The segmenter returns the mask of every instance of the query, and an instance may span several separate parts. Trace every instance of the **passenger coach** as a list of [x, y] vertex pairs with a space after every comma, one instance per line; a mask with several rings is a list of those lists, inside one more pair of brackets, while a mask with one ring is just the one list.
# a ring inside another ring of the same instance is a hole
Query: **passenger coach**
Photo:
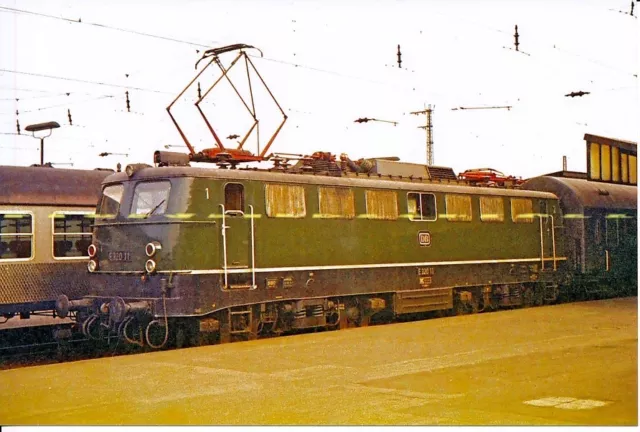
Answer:
[[28, 167], [0, 166], [0, 314], [7, 318], [18, 315], [24, 318], [37, 311], [52, 311], [58, 296], [64, 293], [74, 299], [82, 296], [89, 291], [86, 271], [87, 249], [91, 242], [91, 234], [95, 209], [100, 193], [100, 185], [103, 179], [114, 171], [60, 169], [47, 167]]

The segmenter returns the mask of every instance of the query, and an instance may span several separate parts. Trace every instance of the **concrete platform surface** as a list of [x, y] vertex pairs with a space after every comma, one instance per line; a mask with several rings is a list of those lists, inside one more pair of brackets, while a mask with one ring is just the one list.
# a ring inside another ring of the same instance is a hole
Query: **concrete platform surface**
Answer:
[[637, 297], [633, 297], [454, 317], [338, 331], [313, 333], [254, 341], [0, 371], [0, 384], [4, 396], [0, 408], [0, 425], [152, 425], [290, 425], [638, 425]]

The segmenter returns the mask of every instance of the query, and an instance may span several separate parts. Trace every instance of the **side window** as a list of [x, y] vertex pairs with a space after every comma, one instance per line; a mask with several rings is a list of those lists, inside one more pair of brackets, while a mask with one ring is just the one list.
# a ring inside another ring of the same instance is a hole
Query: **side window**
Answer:
[[225, 192], [225, 212], [244, 212], [244, 188], [242, 184], [234, 183], [230, 183], [225, 185], [224, 194]]
[[24, 213], [0, 213], [0, 261], [6, 259], [28, 259], [32, 257], [33, 251], [33, 219], [32, 215]]
[[397, 195], [395, 191], [375, 190], [365, 190], [366, 206], [366, 210], [367, 218], [381, 220], [398, 220], [398, 214]]
[[533, 223], [533, 204], [531, 199], [511, 198], [511, 215], [513, 223]]
[[167, 208], [170, 189], [170, 181], [158, 181], [156, 182], [142, 182], [137, 184], [135, 188], [130, 213], [136, 215], [143, 215], [148, 216], [152, 214], [157, 215], [164, 214]]
[[472, 221], [471, 197], [467, 195], [445, 195], [446, 215], [447, 220], [458, 222], [468, 222]]
[[408, 193], [407, 198], [408, 211], [410, 220], [427, 221], [435, 221], [437, 217], [435, 195], [424, 193]]
[[322, 218], [329, 218], [352, 219], [355, 217], [355, 212], [354, 195], [353, 190], [345, 188], [327, 187], [318, 187], [319, 207], [319, 216]]
[[92, 237], [92, 214], [82, 214], [54, 213], [53, 218], [53, 254], [54, 258], [84, 257], [88, 256], [88, 248], [91, 243]]
[[98, 213], [97, 217], [102, 218], [114, 218], [118, 214], [123, 194], [124, 188], [120, 183], [116, 185], [111, 185], [104, 188], [102, 192], [102, 196], [98, 208]]
[[503, 197], [496, 196], [492, 197], [481, 196], [479, 199], [480, 205], [480, 215], [481, 221], [486, 222], [504, 222], [504, 201]]
[[296, 185], [267, 184], [265, 187], [266, 213], [268, 217], [299, 218], [306, 217], [305, 194], [304, 187]]

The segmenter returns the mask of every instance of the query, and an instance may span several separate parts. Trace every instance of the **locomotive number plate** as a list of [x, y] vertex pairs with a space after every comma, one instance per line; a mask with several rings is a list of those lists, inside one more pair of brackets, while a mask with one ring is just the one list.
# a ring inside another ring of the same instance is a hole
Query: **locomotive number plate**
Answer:
[[108, 253], [108, 260], [111, 261], [117, 261], [130, 262], [131, 260], [131, 253], [127, 251], [112, 251]]

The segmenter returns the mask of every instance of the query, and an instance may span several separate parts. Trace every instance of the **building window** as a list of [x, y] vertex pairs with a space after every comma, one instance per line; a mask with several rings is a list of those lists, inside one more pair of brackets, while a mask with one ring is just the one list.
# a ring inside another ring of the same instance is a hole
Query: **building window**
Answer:
[[629, 174], [628, 155], [625, 153], [621, 153], [621, 179], [623, 183], [629, 183]]
[[92, 237], [92, 226], [93, 222], [91, 214], [86, 214], [54, 213], [53, 218], [53, 254], [54, 258], [84, 257], [88, 256], [88, 248], [91, 243]]
[[353, 219], [355, 216], [354, 192], [350, 189], [345, 188], [323, 187], [318, 187], [319, 207], [319, 214], [321, 218], [330, 218]]
[[114, 218], [118, 213], [123, 194], [124, 188], [121, 184], [107, 186], [103, 190], [101, 200], [98, 207], [98, 213], [97, 217], [102, 218]]
[[136, 185], [132, 202], [131, 210], [131, 214], [138, 215], [143, 215], [147, 216], [164, 214], [167, 208], [168, 200], [170, 189], [170, 181], [159, 181], [157, 182], [141, 182]]
[[367, 219], [388, 220], [398, 220], [398, 214], [397, 195], [395, 191], [375, 190], [365, 190], [366, 208]]
[[28, 259], [32, 257], [33, 251], [33, 216], [25, 213], [10, 213], [0, 213], [0, 260], [9, 259]]
[[425, 221], [435, 221], [437, 217], [436, 206], [436, 200], [435, 195], [423, 193], [408, 193], [407, 198], [408, 212], [410, 220]]
[[590, 178], [596, 180], [601, 179], [600, 170], [600, 148], [599, 144], [595, 143], [590, 143], [590, 149], [589, 153], [590, 161]]
[[511, 211], [512, 221], [515, 223], [533, 223], [534, 214], [533, 211], [533, 204], [531, 199], [517, 198], [511, 198]]
[[305, 217], [306, 212], [304, 187], [295, 185], [265, 184], [266, 208], [266, 213], [268, 217], [299, 218]]
[[488, 222], [504, 222], [504, 199], [501, 197], [492, 197], [480, 196], [480, 215], [481, 221]]
[[230, 183], [225, 185], [225, 212], [244, 212], [244, 188], [242, 184], [234, 183]]
[[457, 222], [467, 222], [472, 221], [471, 197], [467, 195], [445, 195], [446, 215], [447, 220]]

